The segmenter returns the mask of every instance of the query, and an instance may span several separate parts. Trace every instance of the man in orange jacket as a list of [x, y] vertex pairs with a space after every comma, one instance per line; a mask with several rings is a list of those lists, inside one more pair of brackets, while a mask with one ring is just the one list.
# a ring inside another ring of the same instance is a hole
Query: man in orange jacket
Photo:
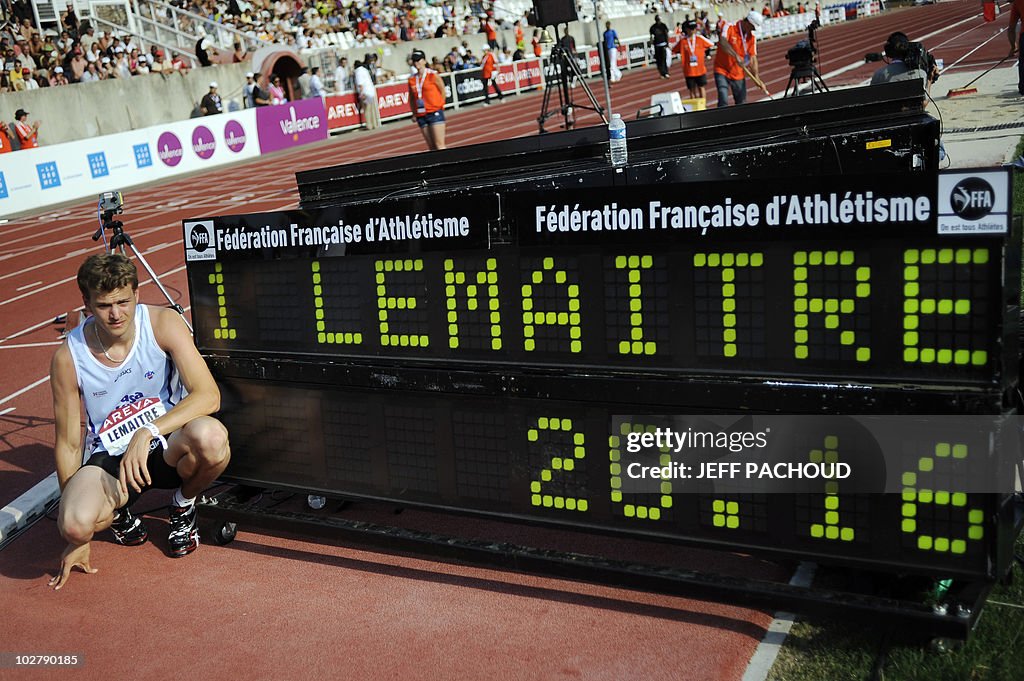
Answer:
[[27, 121], [29, 113], [23, 109], [18, 109], [15, 114], [15, 134], [19, 144], [19, 148], [24, 150], [38, 147], [38, 137], [39, 121], [36, 121], [30, 125]]
[[745, 18], [725, 26], [719, 41], [714, 63], [714, 75], [718, 97], [718, 107], [729, 106], [728, 95], [732, 93], [734, 104], [738, 105], [745, 103], [747, 93], [746, 80], [748, 76], [769, 96], [768, 90], [759, 77], [754, 31], [763, 24], [763, 16], [752, 9]]
[[484, 54], [482, 64], [481, 78], [484, 90], [485, 106], [490, 106], [490, 96], [489, 91], [492, 84], [499, 100], [503, 100], [503, 95], [494, 76], [497, 70], [496, 59], [490, 45], [483, 45]]

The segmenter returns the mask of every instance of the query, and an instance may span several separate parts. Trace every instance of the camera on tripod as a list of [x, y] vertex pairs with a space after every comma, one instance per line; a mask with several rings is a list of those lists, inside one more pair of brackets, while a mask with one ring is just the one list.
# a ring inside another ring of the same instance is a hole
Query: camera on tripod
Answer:
[[786, 97], [817, 92], [827, 92], [828, 89], [815, 64], [817, 50], [817, 41], [815, 32], [820, 28], [819, 20], [815, 19], [807, 25], [807, 38], [798, 41], [794, 47], [787, 51], [786, 57], [791, 68], [791, 72], [784, 96]]
[[814, 57], [815, 48], [806, 40], [800, 40], [794, 47], [787, 51], [786, 57], [792, 69], [802, 69], [811, 67]]
[[819, 21], [815, 18], [807, 27], [807, 38], [797, 42], [796, 45], [787, 52], [786, 57], [792, 69], [806, 69], [811, 68], [813, 63], [815, 54], [817, 50], [815, 31], [821, 27]]
[[[113, 252], [118, 249], [124, 255], [126, 248], [130, 249], [149, 276], [167, 300], [170, 308], [178, 312], [190, 333], [194, 332], [193, 328], [185, 316], [183, 307], [172, 298], [170, 294], [160, 281], [158, 276], [143, 255], [137, 248], [132, 238], [124, 229], [124, 223], [119, 220], [114, 220], [114, 216], [123, 212], [124, 199], [121, 192], [117, 191], [100, 193], [98, 203], [98, 212], [102, 215], [101, 226], [92, 236], [93, 242], [104, 238], [104, 245], [108, 252]], [[104, 235], [104, 230], [110, 230], [112, 234], [108, 245]]]
[[123, 197], [121, 192], [113, 191], [115, 192], [104, 192], [99, 195], [99, 209], [103, 214], [111, 217], [115, 214], [123, 213]]

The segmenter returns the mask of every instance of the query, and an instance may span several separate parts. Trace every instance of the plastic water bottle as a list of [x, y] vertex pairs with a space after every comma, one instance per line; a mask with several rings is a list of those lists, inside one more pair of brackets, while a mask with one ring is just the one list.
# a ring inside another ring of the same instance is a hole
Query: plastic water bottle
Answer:
[[609, 142], [611, 163], [613, 167], [621, 167], [626, 165], [628, 157], [626, 133], [626, 126], [619, 113], [614, 113], [609, 124]]

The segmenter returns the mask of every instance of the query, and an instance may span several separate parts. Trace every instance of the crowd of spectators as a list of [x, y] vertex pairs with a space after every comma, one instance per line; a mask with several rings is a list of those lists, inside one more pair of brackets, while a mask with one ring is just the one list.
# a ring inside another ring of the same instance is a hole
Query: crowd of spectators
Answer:
[[339, 43], [330, 34], [345, 34], [345, 44], [350, 47], [366, 47], [439, 37], [454, 37], [486, 31], [489, 26], [496, 30], [512, 28], [513, 21], [495, 18], [494, 12], [475, 0], [459, 10], [451, 0], [433, 6], [441, 11], [426, 11], [407, 0], [171, 0], [172, 5], [202, 17], [206, 23], [199, 27], [193, 18], [181, 13], [160, 19], [168, 23], [175, 21], [177, 29], [190, 34], [213, 33], [221, 26], [228, 26], [253, 39], [291, 45], [298, 49], [331, 47]]
[[[536, 30], [528, 27], [526, 19], [495, 18], [495, 6], [488, 0], [444, 0], [428, 7], [419, 0], [205, 0], [169, 0], [180, 12], [165, 11], [155, 18], [191, 36], [214, 36], [224, 25], [237, 30], [230, 61], [241, 62], [248, 58], [244, 38], [288, 44], [298, 49], [338, 47], [339, 43], [331, 34], [347, 34], [346, 46], [359, 48], [430, 38], [447, 39], [484, 32], [499, 64], [540, 54]], [[49, 29], [43, 33], [35, 26], [27, 0], [11, 0], [14, 21], [0, 27], [0, 53], [4, 54], [0, 77], [0, 93], [157, 73], [189, 70], [192, 58], [179, 53], [167, 54], [155, 45], [146, 50], [139, 39], [130, 35], [112, 35], [78, 19], [70, 2], [60, 16], [61, 33]], [[447, 51], [433, 56], [429, 66], [440, 73], [480, 67], [481, 59], [462, 39]], [[216, 54], [212, 39], [202, 38], [194, 47], [200, 66], [211, 64], [211, 53]], [[676, 0], [659, 0], [638, 6], [654, 11], [683, 5]], [[495, 39], [498, 30], [515, 30], [514, 44], [497, 44]], [[351, 75], [334, 83], [336, 90], [353, 86]], [[704, 33], [714, 31], [712, 22], [698, 20]], [[531, 42], [526, 30], [534, 31]]]
[[70, 3], [67, 10], [61, 13], [61, 23], [65, 28], [58, 34], [55, 30], [40, 31], [29, 17], [19, 17], [17, 22], [8, 22], [0, 27], [0, 53], [3, 59], [0, 70], [0, 93], [28, 90], [111, 79], [120, 79], [155, 73], [188, 72], [192, 61], [178, 53], [167, 54], [156, 46], [144, 51], [139, 39], [131, 35], [116, 36], [104, 31], [98, 31], [87, 21], [79, 22]]

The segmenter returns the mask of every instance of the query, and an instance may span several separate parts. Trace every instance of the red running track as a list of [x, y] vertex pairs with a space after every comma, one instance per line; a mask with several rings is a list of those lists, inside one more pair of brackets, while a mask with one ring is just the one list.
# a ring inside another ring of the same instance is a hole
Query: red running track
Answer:
[[[75, 574], [66, 589], [54, 594], [46, 586], [62, 547], [52, 521], [45, 519], [0, 554], [0, 589], [5, 602], [0, 652], [84, 653], [84, 668], [50, 673], [37, 669], [32, 677], [106, 678], [113, 672], [145, 679], [181, 674], [203, 678], [284, 678], [330, 671], [342, 678], [594, 678], [739, 679], [770, 618], [767, 613], [723, 605], [432, 562], [418, 558], [242, 532], [228, 547], [207, 546], [178, 562], [163, 557], [165, 512], [149, 518], [154, 542], [134, 549], [119, 548], [100, 536], [92, 548], [97, 575]], [[0, 225], [0, 505], [8, 503], [52, 470], [52, 410], [47, 379], [49, 359], [60, 340], [55, 317], [81, 308], [73, 276], [83, 256], [99, 249], [89, 238], [97, 226], [94, 202], [80, 202]], [[175, 300], [187, 306], [180, 221], [195, 216], [296, 208], [295, 171], [425, 151], [415, 124], [405, 120], [375, 131], [346, 133], [321, 144], [243, 164], [126, 192], [125, 225]], [[954, 1], [828, 27], [818, 32], [822, 72], [832, 87], [866, 82], [876, 65], [861, 65], [828, 77], [880, 48], [890, 32], [900, 29], [924, 43], [948, 68], [982, 70], [1006, 55], [1005, 20], [985, 25], [977, 2]], [[541, 542], [657, 562], [766, 578], [788, 579], [785, 567], [739, 556], [500, 528], [510, 541]], [[447, 128], [450, 147], [536, 134], [540, 99], [537, 93], [451, 114]], [[613, 89], [614, 107], [628, 114], [647, 105], [651, 94], [683, 84], [676, 64], [671, 82], [659, 79], [653, 68], [630, 72]], [[801, 36], [793, 35], [760, 44], [761, 73], [774, 94], [783, 92], [790, 72], [784, 54]], [[479, 530], [472, 522], [407, 511], [402, 520], [450, 534]], [[366, 506], [352, 509], [352, 516], [388, 521], [389, 510]], [[164, 302], [153, 284], [142, 285], [144, 302]], [[140, 506], [154, 509], [166, 501], [153, 492]], [[580, 110], [580, 126], [598, 123], [596, 115]], [[24, 674], [0, 668], [0, 678], [22, 678]], [[600, 81], [591, 81], [600, 102]]]

